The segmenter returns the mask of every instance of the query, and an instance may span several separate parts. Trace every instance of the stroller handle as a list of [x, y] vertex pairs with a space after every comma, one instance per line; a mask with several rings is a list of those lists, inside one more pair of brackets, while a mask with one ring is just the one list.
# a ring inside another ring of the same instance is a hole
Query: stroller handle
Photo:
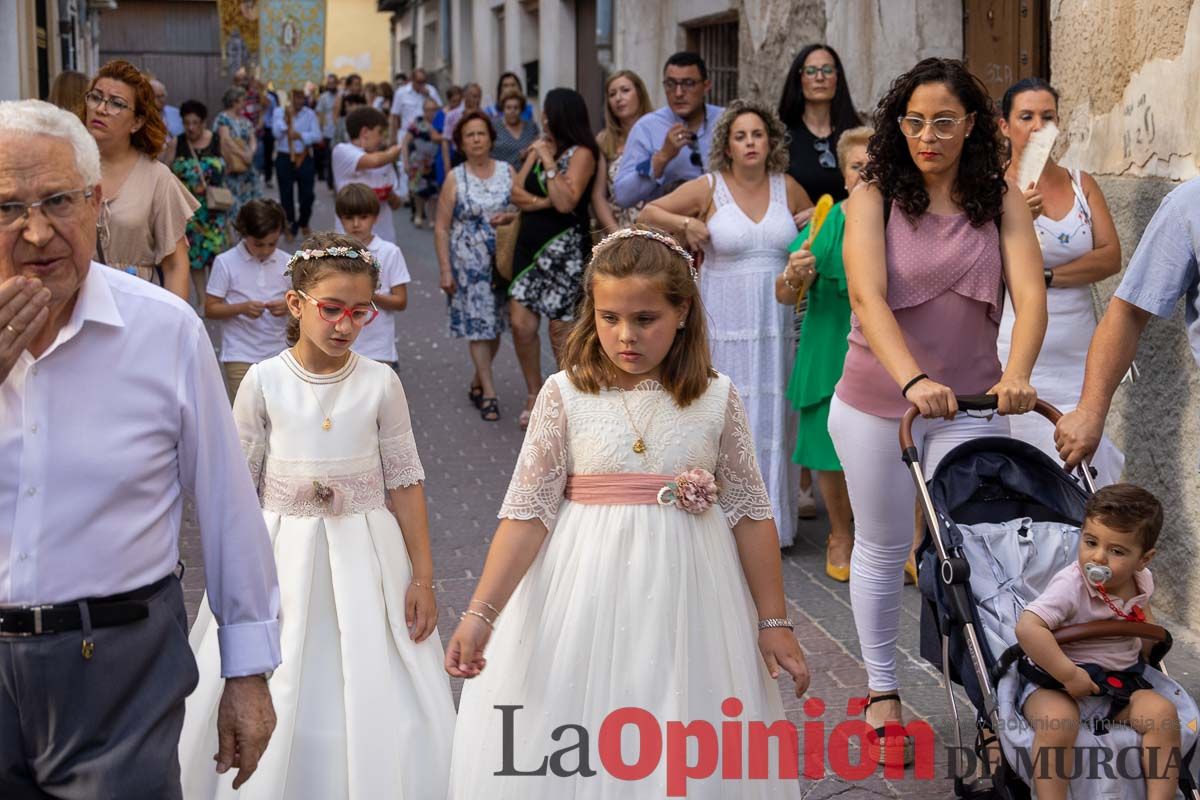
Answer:
[[[956, 395], [956, 401], [961, 411], [989, 411], [998, 409], [998, 399], [996, 395], [984, 394], [986, 395]], [[914, 405], [907, 410], [901, 420], [899, 435], [902, 450], [907, 451], [915, 445], [912, 436], [912, 425], [920, 414], [919, 409]], [[1062, 415], [1057, 408], [1039, 398], [1031, 412], [1040, 414], [1052, 424], [1057, 424]]]
[[[1066, 626], [1053, 631], [1054, 640], [1060, 645], [1098, 638], [1108, 638], [1133, 637], [1156, 643], [1148, 659], [1151, 666], [1161, 669], [1161, 661], [1172, 647], [1172, 637], [1166, 629], [1156, 624], [1131, 622], [1120, 620], [1106, 620]], [[990, 675], [993, 684], [997, 683], [1019, 658], [1025, 654], [1019, 643], [1011, 646], [1003, 652], [990, 671]]]
[[1053, 631], [1055, 641], [1061, 645], [1097, 638], [1120, 637], [1133, 637], [1157, 643], [1166, 641], [1169, 635], [1165, 628], [1156, 624], [1115, 620], [1106, 620], [1066, 626]]

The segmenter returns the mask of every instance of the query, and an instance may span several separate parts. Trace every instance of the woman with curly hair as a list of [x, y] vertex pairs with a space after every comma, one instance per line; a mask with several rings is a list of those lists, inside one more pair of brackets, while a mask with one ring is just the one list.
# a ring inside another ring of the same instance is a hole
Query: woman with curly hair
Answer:
[[102, 204], [99, 223], [97, 260], [161, 285], [187, 302], [190, 292], [189, 246], [185, 228], [199, 204], [166, 165], [157, 160], [168, 133], [157, 108], [150, 81], [131, 63], [114, 59], [103, 66], [92, 81], [84, 99], [83, 120], [100, 151], [102, 174]]
[[[1028, 381], [1046, 328], [1046, 308], [1041, 255], [1026, 202], [1016, 186], [1006, 183], [994, 109], [984, 86], [957, 60], [926, 59], [895, 80], [878, 107], [862, 181], [846, 202], [843, 257], [853, 316], [845, 365], [829, 411], [829, 432], [844, 470], [855, 521], [855, 543], [851, 560], [851, 600], [870, 691], [865, 717], [881, 739], [881, 760], [912, 759], [912, 738], [883, 732], [884, 724], [902, 719], [895, 660], [904, 565], [910, 550], [915, 489], [908, 474], [895, 464], [899, 419], [913, 404], [921, 411], [912, 433], [928, 476], [951, 448], [974, 437], [1008, 433], [1006, 415], [1030, 412], [1038, 395]], [[1001, 417], [955, 420], [957, 394], [996, 394]], [[1006, 285], [1015, 311], [1010, 360], [1002, 372], [996, 342]]]
[[793, 420], [785, 392], [793, 359], [794, 333], [792, 309], [775, 303], [775, 282], [788, 263], [788, 247], [798, 234], [794, 216], [813, 204], [801, 186], [788, 174], [787, 132], [774, 110], [761, 103], [735, 99], [714, 125], [709, 167], [710, 173], [688, 182], [675, 191], [651, 203], [639, 214], [639, 221], [670, 232], [692, 250], [703, 250], [705, 257], [701, 270], [701, 295], [709, 320], [709, 339], [714, 368], [731, 378], [746, 406], [758, 461], [772, 504], [781, 546], [790, 546], [795, 538], [794, 497], [799, 477], [789, 457], [790, 443], [795, 441]]

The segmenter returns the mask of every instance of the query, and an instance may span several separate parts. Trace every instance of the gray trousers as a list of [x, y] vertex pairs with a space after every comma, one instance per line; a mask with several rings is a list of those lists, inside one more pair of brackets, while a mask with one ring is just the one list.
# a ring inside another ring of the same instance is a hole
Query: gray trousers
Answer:
[[0, 798], [11, 800], [170, 800], [182, 797], [177, 749], [184, 716], [185, 698], [196, 686], [199, 671], [187, 639], [187, 619], [180, 583], [174, 579], [148, 601], [149, 618], [126, 625], [93, 630], [94, 656], [86, 661], [81, 654], [81, 631], [24, 638], [0, 637]]

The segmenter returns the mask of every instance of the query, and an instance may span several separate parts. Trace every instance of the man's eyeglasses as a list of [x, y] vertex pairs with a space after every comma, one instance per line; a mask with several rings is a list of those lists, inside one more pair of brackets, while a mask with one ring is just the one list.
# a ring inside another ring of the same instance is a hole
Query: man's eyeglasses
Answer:
[[83, 205], [85, 200], [93, 195], [93, 191], [89, 189], [77, 189], [54, 194], [32, 203], [26, 203], [11, 201], [0, 203], [0, 229], [10, 229], [21, 225], [27, 220], [31, 211], [38, 208], [50, 219], [65, 220], [72, 219]]
[[131, 110], [131, 106], [121, 98], [114, 96], [107, 97], [97, 91], [93, 90], [87, 93], [84, 98], [88, 107], [98, 110], [102, 107], [107, 107], [108, 111], [115, 115]]
[[906, 116], [898, 117], [897, 121], [902, 133], [909, 138], [918, 138], [922, 136], [926, 126], [931, 126], [936, 137], [943, 140], [953, 138], [959, 125], [972, 115], [968, 114], [960, 118], [946, 117], [940, 117], [929, 120], [916, 116]]
[[837, 164], [836, 155], [829, 144], [828, 139], [815, 139], [813, 143], [814, 150], [818, 151], [818, 162], [821, 167], [829, 169], [837, 169]]
[[804, 76], [811, 78], [815, 77], [819, 74], [827, 78], [832, 77], [836, 72], [836, 68], [832, 65], [826, 65], [819, 66], [805, 66], [802, 71]]
[[687, 91], [691, 91], [703, 83], [695, 79], [689, 78], [678, 80], [668, 78], [663, 80], [663, 87], [667, 94], [673, 94], [677, 89], [681, 88]]
[[318, 312], [322, 320], [332, 325], [336, 325], [348, 316], [355, 327], [363, 327], [372, 322], [380, 312], [372, 302], [369, 306], [362, 306], [348, 307], [337, 302], [318, 300], [300, 290], [296, 292], [304, 299], [318, 308]]
[[689, 160], [692, 165], [698, 167], [703, 167], [703, 162], [702, 157], [699, 149], [698, 138], [694, 133], [689, 139], [688, 146], [691, 150]]

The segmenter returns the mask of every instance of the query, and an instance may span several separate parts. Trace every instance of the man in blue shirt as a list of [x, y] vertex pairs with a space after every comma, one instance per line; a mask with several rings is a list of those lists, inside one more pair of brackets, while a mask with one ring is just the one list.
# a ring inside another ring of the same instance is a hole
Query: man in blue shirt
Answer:
[[614, 200], [619, 207], [630, 208], [665, 195], [684, 182], [698, 177], [706, 171], [713, 127], [723, 108], [705, 104], [704, 99], [711, 85], [705, 63], [699, 55], [684, 51], [672, 55], [665, 63], [663, 85], [667, 99], [667, 105], [638, 119], [630, 132], [614, 183]]
[[1200, 274], [1196, 255], [1200, 250], [1200, 177], [1180, 185], [1166, 196], [1145, 230], [1111, 303], [1095, 332], [1088, 352], [1084, 384], [1077, 409], [1063, 416], [1056, 427], [1055, 442], [1063, 459], [1072, 466], [1091, 456], [1097, 448], [1114, 392], [1133, 361], [1141, 334], [1152, 315], [1164, 318], [1171, 316], [1179, 298], [1186, 298], [1185, 320], [1194, 357], [1200, 364]]

